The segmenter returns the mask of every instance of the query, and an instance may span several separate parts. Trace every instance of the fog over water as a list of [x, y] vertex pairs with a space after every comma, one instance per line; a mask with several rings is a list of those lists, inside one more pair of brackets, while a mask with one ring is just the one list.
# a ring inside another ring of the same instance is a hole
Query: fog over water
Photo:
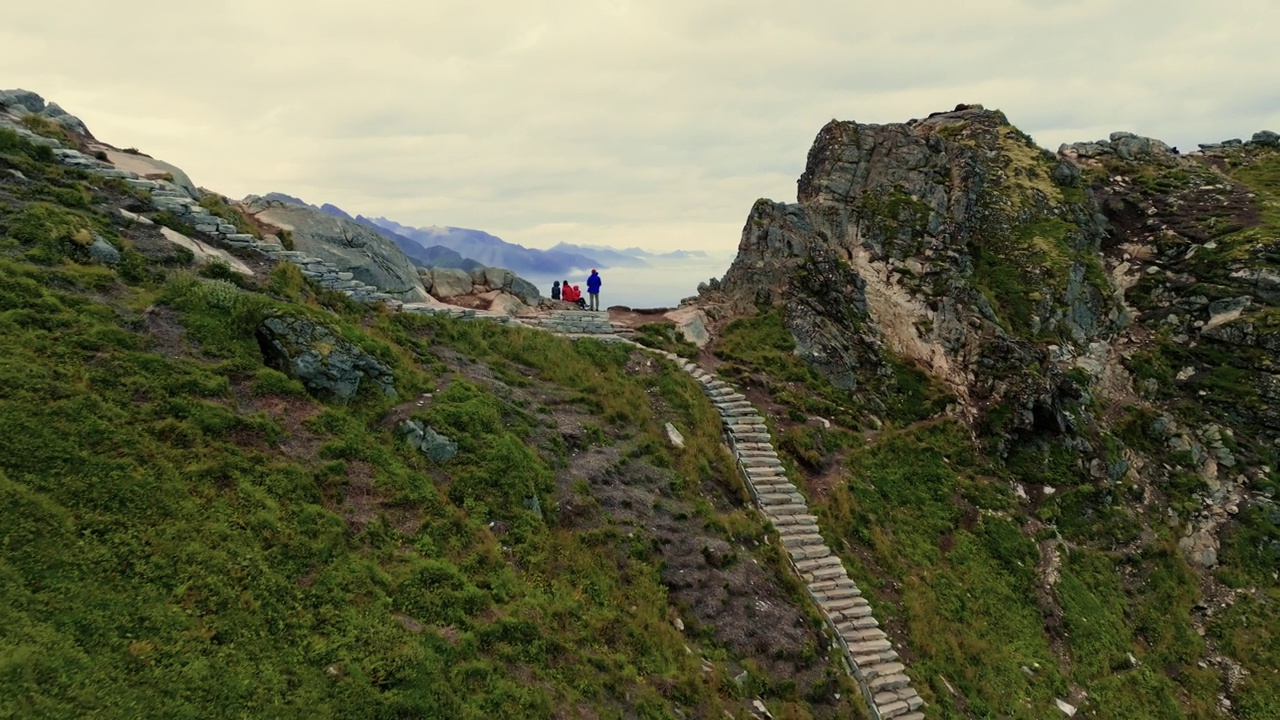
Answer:
[[[732, 262], [733, 254], [718, 254], [705, 258], [697, 257], [678, 260], [657, 259], [648, 261], [651, 266], [642, 268], [601, 268], [602, 287], [600, 295], [601, 307], [623, 305], [634, 308], [676, 307], [681, 299], [696, 294], [698, 284], [713, 277], [721, 279]], [[576, 284], [585, 295], [588, 270], [563, 277], [526, 274], [524, 278], [536, 284], [544, 296], [549, 296], [552, 282], [568, 280], [572, 284]]]

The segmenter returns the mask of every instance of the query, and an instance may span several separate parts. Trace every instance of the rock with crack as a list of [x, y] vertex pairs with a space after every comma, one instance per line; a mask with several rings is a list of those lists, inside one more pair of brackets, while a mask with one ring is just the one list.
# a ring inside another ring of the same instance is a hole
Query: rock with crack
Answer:
[[386, 365], [316, 321], [298, 316], [279, 315], [266, 318], [257, 328], [256, 335], [267, 364], [299, 379], [313, 394], [348, 400], [356, 395], [363, 380], [371, 381], [388, 397], [395, 397], [394, 376]]

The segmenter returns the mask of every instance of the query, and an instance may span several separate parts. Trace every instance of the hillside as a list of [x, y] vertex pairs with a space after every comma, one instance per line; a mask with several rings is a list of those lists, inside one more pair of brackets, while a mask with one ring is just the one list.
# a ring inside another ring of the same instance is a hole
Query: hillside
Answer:
[[[58, 164], [49, 148], [0, 129], [0, 368], [8, 391], [0, 397], [0, 548], [1, 715], [9, 717], [700, 717], [747, 716], [756, 706], [794, 717], [850, 717], [862, 712], [855, 685], [839, 668], [762, 520], [749, 510], [710, 404], [689, 376], [642, 351], [490, 323], [467, 322], [358, 303], [246, 248], [227, 247], [248, 273], [220, 262], [196, 264], [156, 228], [118, 212], [146, 208], [143, 189]], [[683, 448], [671, 447], [662, 428], [669, 421], [683, 432]]]
[[739, 382], [755, 405], [769, 409], [787, 466], [815, 507], [826, 538], [871, 597], [875, 613], [906, 652], [908, 670], [935, 717], [1051, 717], [1067, 710], [1097, 718], [1280, 717], [1279, 511], [1274, 502], [1280, 446], [1277, 304], [1280, 300], [1280, 147], [1273, 132], [1179, 156], [1161, 142], [1126, 133], [1048, 153], [996, 112], [965, 106], [908, 123], [873, 125], [833, 121], [821, 130], [811, 150], [795, 204], [758, 200], [744, 228], [738, 258], [723, 280], [704, 288], [696, 305], [715, 322], [703, 362]]

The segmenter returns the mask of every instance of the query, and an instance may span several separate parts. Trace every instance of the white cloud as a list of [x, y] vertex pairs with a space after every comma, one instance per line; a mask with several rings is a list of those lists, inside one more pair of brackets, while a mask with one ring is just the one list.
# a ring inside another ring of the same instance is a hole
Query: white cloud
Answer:
[[1046, 147], [1126, 128], [1185, 147], [1280, 126], [1280, 93], [1271, 81], [1280, 53], [1274, 41], [1280, 6], [1261, 0], [1131, 0], [978, 0], [954, 2], [651, 0], [432, 1], [234, 0], [193, 6], [152, 0], [63, 0], [56, 14], [31, 2], [8, 7], [0, 31], [0, 86], [34, 89], [82, 117], [96, 134], [115, 145], [134, 146], [180, 165], [200, 184], [234, 196], [277, 190], [412, 224], [473, 226], [536, 247], [567, 241], [672, 248], [730, 249], [755, 198], [791, 199], [813, 135], [830, 118], [892, 123], [972, 101], [999, 108]]

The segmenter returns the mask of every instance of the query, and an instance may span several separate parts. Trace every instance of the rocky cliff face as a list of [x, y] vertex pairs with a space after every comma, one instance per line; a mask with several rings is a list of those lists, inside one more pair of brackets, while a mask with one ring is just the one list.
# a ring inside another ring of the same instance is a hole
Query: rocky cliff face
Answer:
[[799, 203], [756, 202], [744, 230], [738, 257], [710, 302], [727, 302], [738, 311], [759, 304], [782, 304], [803, 349], [820, 365], [835, 368], [838, 385], [853, 386], [858, 369], [877, 364], [875, 353], [853, 349], [845, 330], [852, 325], [868, 328], [861, 338], [919, 363], [945, 381], [970, 412], [1009, 400], [1017, 401], [1024, 426], [1056, 406], [1059, 380], [1052, 371], [1034, 377], [1016, 372], [1019, 368], [1047, 365], [1048, 345], [1082, 347], [1121, 328], [1125, 317], [1105, 276], [1098, 251], [1108, 228], [1076, 166], [1041, 149], [997, 112], [967, 108], [908, 123], [878, 126], [832, 121], [818, 134], [799, 184]]

